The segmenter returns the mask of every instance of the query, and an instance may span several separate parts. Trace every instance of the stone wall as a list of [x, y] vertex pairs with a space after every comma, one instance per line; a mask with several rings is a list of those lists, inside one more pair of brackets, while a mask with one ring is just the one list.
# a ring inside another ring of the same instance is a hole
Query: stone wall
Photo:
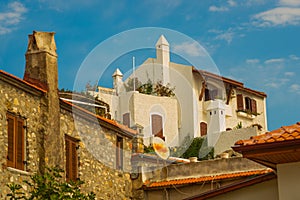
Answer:
[[95, 192], [98, 199], [130, 199], [131, 195], [131, 183], [130, 174], [131, 166], [130, 162], [131, 156], [131, 140], [127, 138], [123, 137], [123, 171], [117, 170], [115, 169], [116, 161], [116, 148], [115, 148], [117, 133], [104, 127], [100, 127], [98, 122], [95, 117], [95, 121], [89, 120], [85, 120], [72, 114], [68, 111], [61, 109], [61, 115], [60, 119], [61, 123], [61, 132], [62, 132], [76, 138], [80, 139], [78, 152], [79, 158], [79, 178], [85, 182], [85, 183], [82, 189], [85, 191], [91, 191]]
[[[41, 105], [43, 105], [43, 101], [42, 92], [36, 94], [32, 94], [20, 88], [23, 84], [19, 83], [15, 86], [9, 83], [4, 78], [0, 80], [0, 150], [0, 199], [4, 199], [9, 190], [9, 188], [5, 185], [12, 182], [18, 183], [22, 183], [22, 181], [28, 179], [31, 173], [39, 171], [40, 166], [40, 162], [43, 154], [43, 150], [40, 142], [42, 138], [41, 137], [43, 133], [44, 127], [39, 121], [44, 117], [41, 111]], [[25, 171], [17, 170], [13, 168], [7, 167], [7, 148], [8, 150], [7, 120], [6, 115], [8, 111], [14, 114], [26, 118], [25, 123], [27, 127], [25, 130], [26, 139], [25, 144], [25, 159], [27, 164], [25, 166]]]

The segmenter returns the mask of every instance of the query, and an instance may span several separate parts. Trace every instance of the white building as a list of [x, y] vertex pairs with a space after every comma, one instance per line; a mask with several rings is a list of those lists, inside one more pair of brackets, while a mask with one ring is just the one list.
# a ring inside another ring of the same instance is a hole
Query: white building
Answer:
[[[125, 86], [129, 84], [129, 80], [133, 78], [133, 75], [125, 81], [121, 72], [118, 68], [113, 75], [113, 88], [108, 88], [98, 87], [98, 92], [91, 92], [100, 99], [111, 105], [111, 114], [112, 118], [131, 127], [138, 126], [143, 128], [144, 139], [146, 144], [150, 143], [148, 139], [155, 135], [164, 139], [169, 146], [177, 146], [183, 141], [186, 136], [197, 137], [209, 134], [208, 140], [209, 146], [213, 146], [218, 138], [220, 132], [237, 127], [241, 123], [243, 127], [256, 126], [265, 131], [267, 130], [266, 107], [266, 94], [261, 92], [246, 88], [243, 83], [201, 70], [196, 69], [195, 67], [176, 63], [170, 61], [170, 46], [163, 34], [156, 43], [156, 58], [149, 58], [140, 66], [135, 70], [134, 75], [143, 84], [151, 82], [153, 84], [160, 82], [164, 85], [169, 83], [171, 87], [175, 87], [174, 92], [176, 96], [170, 97], [164, 97], [140, 93], [137, 91], [128, 91]], [[136, 90], [140, 85], [135, 85]]]

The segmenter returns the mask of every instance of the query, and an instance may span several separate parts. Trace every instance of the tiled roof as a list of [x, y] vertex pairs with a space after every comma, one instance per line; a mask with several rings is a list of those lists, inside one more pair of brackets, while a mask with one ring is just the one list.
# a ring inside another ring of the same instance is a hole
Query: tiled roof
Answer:
[[189, 178], [172, 180], [156, 182], [145, 181], [144, 186], [148, 188], [159, 187], [164, 187], [174, 185], [180, 185], [196, 183], [204, 182], [209, 181], [217, 180], [230, 179], [234, 178], [250, 176], [257, 175], [266, 174], [274, 171], [270, 169], [261, 169], [263, 170], [258, 170], [239, 172], [231, 173], [207, 176], [205, 176], [194, 178]]
[[251, 145], [264, 144], [278, 142], [287, 141], [296, 140], [300, 139], [300, 122], [296, 122], [298, 123], [288, 126], [283, 126], [280, 128], [264, 134], [256, 136], [252, 136], [250, 139], [244, 140], [240, 140], [235, 143], [236, 146], [244, 146]]
[[79, 106], [77, 106], [67, 101], [61, 99], [61, 101], [68, 105], [73, 107], [89, 115], [101, 120], [102, 121], [103, 121], [119, 129], [127, 132], [134, 135], [137, 134], [137, 131], [130, 128], [128, 128], [128, 127], [113, 120], [108, 119], [100, 116], [88, 111], [83, 108], [82, 108]]
[[213, 78], [214, 79], [224, 81], [222, 82], [227, 83], [235, 86], [237, 89], [245, 91], [250, 93], [253, 94], [264, 97], [268, 97], [267, 96], [264, 92], [259, 91], [244, 87], [244, 84], [235, 80], [231, 79], [215, 74], [212, 73], [207, 71], [201, 70], [199, 70], [194, 67], [192, 68], [193, 72], [196, 72], [201, 74], [201, 76]]
[[31, 87], [40, 91], [44, 93], [48, 92], [47, 91], [39, 87], [38, 87], [35, 85], [23, 80], [23, 79], [17, 77], [2, 70], [0, 70], [0, 74], [2, 74], [7, 77], [11, 78], [19, 82]]

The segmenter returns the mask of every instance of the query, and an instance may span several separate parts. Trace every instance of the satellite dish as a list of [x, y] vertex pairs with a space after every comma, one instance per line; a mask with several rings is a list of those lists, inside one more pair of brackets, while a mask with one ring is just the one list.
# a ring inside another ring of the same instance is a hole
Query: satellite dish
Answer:
[[161, 158], [165, 160], [170, 156], [170, 152], [169, 149], [166, 144], [165, 141], [158, 137], [154, 137], [152, 142], [153, 148], [157, 155]]

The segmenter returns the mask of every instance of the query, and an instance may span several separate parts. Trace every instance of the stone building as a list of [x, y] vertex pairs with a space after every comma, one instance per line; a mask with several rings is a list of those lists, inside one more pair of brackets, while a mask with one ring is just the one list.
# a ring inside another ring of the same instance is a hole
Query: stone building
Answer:
[[94, 191], [98, 199], [130, 199], [132, 194], [130, 174], [131, 166], [130, 162], [133, 142], [137, 135], [135, 130], [130, 129], [112, 120], [102, 117], [64, 100], [60, 99], [58, 93], [58, 76], [56, 46], [53, 33], [49, 32], [33, 32], [29, 37], [28, 48], [26, 54], [26, 65], [24, 78], [21, 79], [0, 70], [0, 164], [0, 199], [4, 199], [9, 190], [6, 184], [11, 182], [20, 183], [24, 180], [28, 179], [31, 174], [37, 172], [43, 172], [46, 166], [59, 166], [66, 171], [66, 180], [75, 180], [79, 178], [85, 182], [82, 189], [87, 192]]
[[[163, 34], [156, 43], [156, 58], [149, 58], [131, 74], [127, 80], [123, 80], [123, 73], [117, 68], [113, 75], [113, 88], [108, 88], [98, 87], [97, 91], [90, 92], [111, 106], [111, 114], [112, 118], [130, 127], [137, 124], [143, 127], [144, 139], [146, 146], [153, 136], [158, 136], [164, 139], [169, 146], [177, 146], [181, 144], [188, 135], [191, 138], [207, 135], [209, 146], [214, 146], [221, 132], [237, 127], [239, 123], [244, 127], [257, 126], [263, 130], [267, 130], [266, 94], [262, 92], [246, 88], [243, 83], [202, 70], [197, 69], [193, 66], [185, 65], [170, 61], [170, 46]], [[128, 90], [129, 81], [136, 78], [137, 77], [142, 84], [146, 84], [150, 81], [153, 84], [160, 82], [165, 86], [168, 82], [171, 88], [174, 87], [175, 97], [168, 97], [157, 95], [149, 95], [136, 91]]]

